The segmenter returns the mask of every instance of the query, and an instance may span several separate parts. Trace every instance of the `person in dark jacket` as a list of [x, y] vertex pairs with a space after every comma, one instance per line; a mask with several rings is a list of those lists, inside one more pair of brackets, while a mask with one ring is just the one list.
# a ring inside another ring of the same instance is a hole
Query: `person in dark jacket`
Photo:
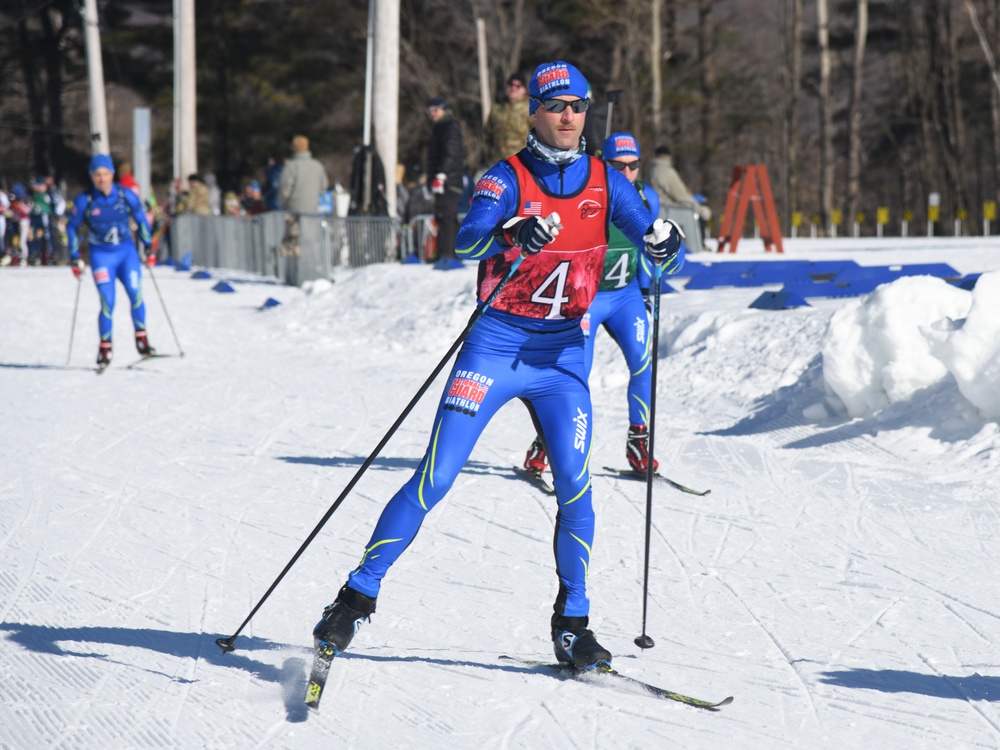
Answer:
[[458, 229], [458, 210], [459, 198], [463, 191], [463, 178], [465, 166], [465, 146], [461, 127], [447, 109], [445, 99], [433, 98], [426, 102], [428, 116], [433, 126], [427, 152], [427, 173], [434, 200], [434, 216], [438, 226], [437, 245], [438, 260], [453, 265], [458, 265], [455, 252], [455, 241]]

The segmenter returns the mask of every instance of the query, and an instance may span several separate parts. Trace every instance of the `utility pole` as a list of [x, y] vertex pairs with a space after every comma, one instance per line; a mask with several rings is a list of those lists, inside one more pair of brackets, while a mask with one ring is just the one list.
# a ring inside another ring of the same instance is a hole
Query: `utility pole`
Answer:
[[85, 41], [87, 62], [91, 137], [93, 154], [109, 154], [110, 150], [100, 37], [96, 0], [85, 0], [83, 9], [84, 15]]
[[174, 149], [173, 172], [174, 179], [186, 180], [187, 176], [198, 172], [197, 143], [195, 25], [195, 13], [194, 0], [174, 0], [174, 124], [173, 145]]
[[385, 195], [389, 217], [395, 216], [397, 211], [396, 168], [398, 160], [399, 78], [399, 37], [400, 11], [399, 0], [376, 0], [375, 46], [374, 77], [375, 141], [384, 168], [385, 180]]

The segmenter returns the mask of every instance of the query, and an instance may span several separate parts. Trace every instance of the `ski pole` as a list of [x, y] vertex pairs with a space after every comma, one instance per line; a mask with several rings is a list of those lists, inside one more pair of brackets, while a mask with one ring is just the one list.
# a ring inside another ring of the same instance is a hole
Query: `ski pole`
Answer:
[[623, 92], [622, 90], [612, 90], [607, 92], [607, 104], [608, 104], [606, 125], [605, 132], [605, 140], [611, 135], [612, 129], [612, 114], [614, 106], [620, 102], [620, 98]]
[[216, 638], [216, 643], [225, 653], [235, 650], [234, 641], [246, 626], [345, 499], [382, 450], [452, 356], [465, 340], [474, 326], [514, 274], [525, 256], [519, 254], [505, 277], [500, 281], [484, 303], [474, 311], [464, 329], [374, 449], [279, 574], [236, 631], [229, 638]]
[[179, 356], [183, 357], [184, 353], [171, 320], [154, 274], [153, 273], [152, 267], [148, 267], [149, 275], [153, 282], [155, 288], [162, 308], [173, 336], [179, 352]]
[[82, 279], [78, 277], [77, 280], [78, 284], [75, 297], [75, 301], [71, 327], [71, 333], [69, 343], [69, 347], [66, 362], [67, 366], [70, 362], [73, 345], [75, 330], [75, 324], [77, 316], [80, 294], [80, 290], [82, 286]]
[[656, 263], [653, 272], [655, 289], [653, 303], [652, 358], [651, 369], [652, 385], [650, 399], [647, 472], [646, 483], [645, 555], [644, 566], [642, 619], [642, 634], [635, 639], [636, 645], [642, 649], [652, 648], [655, 644], [651, 637], [646, 633], [649, 569], [651, 534], [651, 520], [654, 473], [654, 444], [656, 404], [660, 290], [662, 263]]

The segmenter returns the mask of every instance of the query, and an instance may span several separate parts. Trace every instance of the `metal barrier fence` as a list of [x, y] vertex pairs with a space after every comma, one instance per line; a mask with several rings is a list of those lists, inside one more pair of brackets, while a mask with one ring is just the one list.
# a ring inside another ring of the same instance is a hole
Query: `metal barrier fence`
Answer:
[[287, 212], [269, 212], [249, 218], [179, 214], [172, 220], [166, 239], [167, 255], [178, 263], [190, 252], [192, 265], [240, 270], [276, 277], [297, 287], [306, 281], [330, 277], [334, 266], [355, 267], [395, 260], [407, 251], [399, 222], [388, 217], [341, 217], [325, 214], [304, 214], [299, 216], [298, 254], [293, 251], [295, 244], [284, 243]]
[[689, 207], [672, 204], [662, 204], [660, 215], [677, 223], [685, 234], [685, 244], [690, 252], [700, 252], [704, 250], [704, 244], [700, 220], [696, 211]]

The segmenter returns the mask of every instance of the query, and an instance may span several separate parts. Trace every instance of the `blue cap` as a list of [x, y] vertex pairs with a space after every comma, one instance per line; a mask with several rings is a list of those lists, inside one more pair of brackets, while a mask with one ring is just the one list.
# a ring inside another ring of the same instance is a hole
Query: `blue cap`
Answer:
[[26, 191], [25, 187], [22, 183], [18, 182], [13, 184], [12, 188], [12, 192], [15, 198], [19, 198], [20, 199], [26, 197]]
[[562, 95], [574, 95], [582, 99], [588, 98], [589, 85], [587, 80], [579, 70], [571, 64], [561, 61], [543, 63], [537, 67], [529, 83], [529, 112], [533, 114], [539, 105], [539, 101]]
[[605, 140], [602, 150], [602, 158], [606, 161], [611, 159], [615, 159], [620, 156], [634, 156], [640, 159], [640, 150], [637, 142], [631, 134], [622, 132], [612, 134]]
[[250, 186], [253, 190], [261, 190], [260, 185], [258, 181], [255, 180], [251, 181]]
[[47, 181], [46, 177], [42, 175], [39, 175], [34, 178], [32, 185], [45, 185]]
[[104, 168], [114, 173], [115, 170], [111, 156], [107, 154], [94, 154], [90, 162], [89, 171], [90, 175], [99, 168]]

